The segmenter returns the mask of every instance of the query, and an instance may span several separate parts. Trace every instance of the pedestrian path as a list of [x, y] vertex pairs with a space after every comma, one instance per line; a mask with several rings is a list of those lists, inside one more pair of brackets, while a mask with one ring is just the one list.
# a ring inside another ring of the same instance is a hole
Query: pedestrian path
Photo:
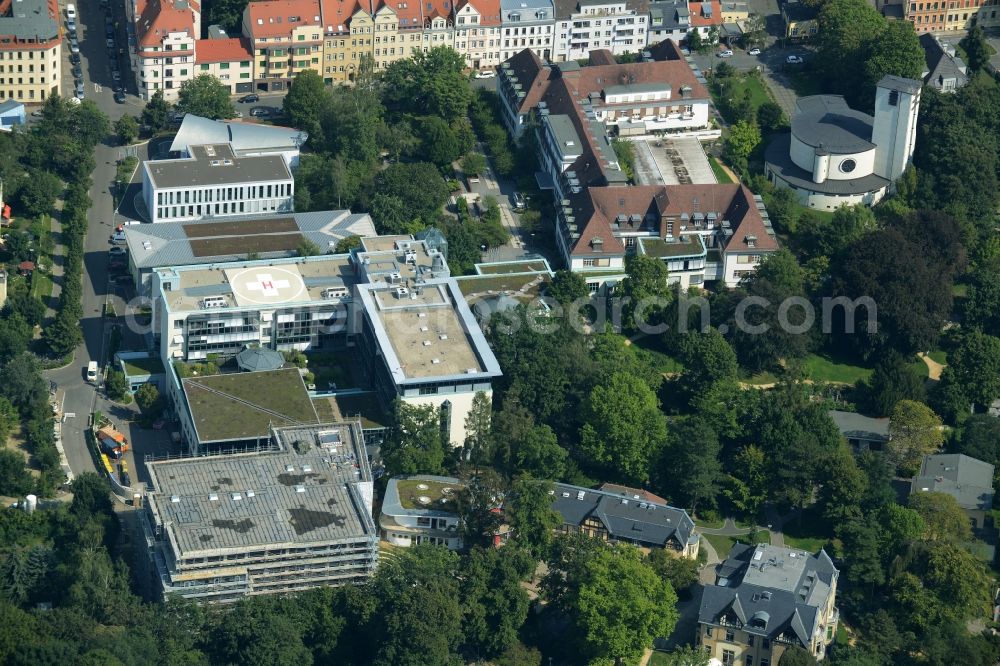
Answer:
[[49, 301], [46, 305], [45, 319], [50, 321], [55, 315], [61, 293], [64, 272], [65, 250], [61, 219], [63, 202], [60, 198], [55, 204], [51, 224], [51, 234], [55, 243], [50, 261], [50, 274], [53, 286]]

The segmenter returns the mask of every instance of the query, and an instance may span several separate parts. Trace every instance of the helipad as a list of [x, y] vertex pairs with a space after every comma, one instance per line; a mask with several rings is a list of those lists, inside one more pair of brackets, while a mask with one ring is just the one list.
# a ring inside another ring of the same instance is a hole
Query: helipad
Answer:
[[257, 266], [235, 269], [228, 269], [224, 272], [238, 306], [277, 304], [308, 299], [306, 286], [295, 264], [280, 266]]

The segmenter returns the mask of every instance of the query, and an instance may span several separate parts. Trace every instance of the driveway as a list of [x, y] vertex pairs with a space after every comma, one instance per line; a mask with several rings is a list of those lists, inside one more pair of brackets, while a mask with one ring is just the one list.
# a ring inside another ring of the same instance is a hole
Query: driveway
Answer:
[[782, 47], [772, 36], [768, 39], [770, 45], [766, 45], [759, 56], [750, 56], [744, 50], [734, 49], [734, 56], [724, 59], [718, 58], [713, 51], [706, 53], [692, 53], [691, 58], [707, 77], [720, 62], [724, 61], [740, 71], [751, 71], [755, 69], [761, 73], [768, 85], [776, 102], [790, 118], [794, 110], [797, 97], [785, 72], [788, 66], [785, 62], [788, 55], [798, 55], [807, 59], [815, 56], [812, 52], [801, 46]]

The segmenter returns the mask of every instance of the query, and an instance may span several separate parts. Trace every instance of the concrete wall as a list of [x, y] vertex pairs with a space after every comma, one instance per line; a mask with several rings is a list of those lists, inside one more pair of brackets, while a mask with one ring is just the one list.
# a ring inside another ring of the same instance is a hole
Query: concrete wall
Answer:
[[[451, 407], [451, 414], [449, 428], [449, 437], [451, 445], [455, 447], [463, 446], [466, 437], [465, 420], [471, 409], [473, 400], [476, 394], [473, 392], [438, 395], [412, 396], [400, 398], [403, 402], [411, 405], [420, 406], [430, 405], [438, 409], [447, 401]], [[492, 397], [492, 391], [485, 391], [488, 397]]]

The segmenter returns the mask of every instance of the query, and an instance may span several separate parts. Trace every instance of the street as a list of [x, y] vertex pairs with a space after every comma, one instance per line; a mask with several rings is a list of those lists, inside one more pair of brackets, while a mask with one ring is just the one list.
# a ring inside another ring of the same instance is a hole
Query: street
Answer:
[[[63, 405], [62, 444], [70, 467], [76, 475], [94, 469], [92, 458], [88, 451], [85, 436], [90, 415], [94, 410], [117, 415], [122, 408], [114, 406], [83, 379], [88, 361], [95, 360], [103, 367], [105, 363], [105, 334], [107, 325], [102, 315], [102, 308], [109, 290], [107, 278], [109, 237], [113, 229], [113, 202], [109, 189], [115, 177], [117, 158], [120, 150], [109, 139], [95, 150], [96, 168], [92, 175], [93, 183], [90, 193], [93, 204], [89, 214], [89, 224], [85, 247], [82, 305], [84, 317], [80, 324], [84, 341], [67, 367], [46, 372], [45, 377], [56, 382], [64, 394]], [[137, 114], [144, 104], [130, 94], [125, 104], [116, 104], [113, 97], [110, 57], [105, 43], [104, 22], [98, 0], [82, 0], [77, 3], [79, 15], [78, 33], [86, 99], [92, 100], [113, 122], [127, 112]], [[68, 45], [63, 48], [63, 90], [65, 96], [72, 96], [73, 82]], [[119, 25], [119, 43], [123, 44], [124, 7], [113, 4], [112, 10]], [[123, 78], [129, 79], [128, 69], [122, 68]]]

